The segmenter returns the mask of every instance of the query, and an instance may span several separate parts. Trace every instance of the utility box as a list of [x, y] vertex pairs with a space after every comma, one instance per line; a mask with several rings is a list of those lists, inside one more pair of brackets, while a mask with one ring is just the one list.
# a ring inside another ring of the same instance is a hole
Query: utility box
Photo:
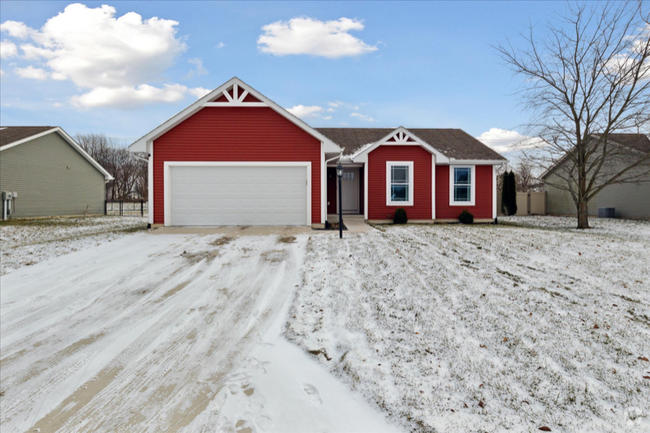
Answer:
[[2, 199], [3, 201], [12, 200], [14, 197], [14, 193], [9, 191], [2, 191]]
[[615, 208], [611, 207], [600, 207], [602, 208], [598, 208], [598, 218], [614, 218], [616, 217], [615, 212]]

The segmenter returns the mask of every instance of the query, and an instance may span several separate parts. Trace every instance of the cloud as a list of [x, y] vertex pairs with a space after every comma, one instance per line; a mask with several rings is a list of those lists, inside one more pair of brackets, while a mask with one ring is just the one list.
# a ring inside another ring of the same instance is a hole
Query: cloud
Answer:
[[0, 42], [0, 58], [8, 58], [17, 56], [18, 53], [16, 45], [14, 43], [5, 40]]
[[481, 134], [477, 139], [497, 152], [502, 153], [507, 153], [538, 147], [540, 143], [539, 139], [523, 135], [516, 131], [497, 128], [491, 128], [491, 129]]
[[198, 58], [192, 58], [187, 61], [195, 67], [187, 74], [186, 78], [191, 78], [195, 76], [204, 75], [208, 74], [208, 70], [204, 67], [202, 59]]
[[8, 34], [12, 37], [21, 39], [25, 39], [33, 34], [34, 30], [25, 25], [24, 23], [15, 21], [8, 20], [1, 24], [0, 25], [0, 31]]
[[220, 42], [214, 47], [218, 49], [225, 47], [225, 43], [221, 42]]
[[[359, 105], [353, 104], [340, 101], [333, 101], [335, 102], [330, 102], [327, 104], [331, 107], [336, 108], [340, 108], [340, 107], [349, 109], [353, 110], [357, 110], [359, 109]], [[333, 108], [332, 111], [334, 111]]]
[[13, 70], [20, 76], [24, 78], [39, 80], [47, 80], [48, 76], [47, 72], [43, 69], [39, 68], [35, 68], [31, 65], [25, 68], [17, 68]]
[[200, 88], [202, 87], [199, 87], [195, 88], [188, 88], [186, 92], [195, 97], [196, 97], [197, 100], [208, 94], [211, 90], [212, 89]]
[[323, 108], [319, 106], [309, 106], [297, 105], [291, 108], [287, 108], [287, 111], [299, 118], [306, 118], [315, 117], [319, 115], [323, 110]]
[[125, 86], [118, 88], [108, 88], [98, 87], [85, 94], [73, 97], [71, 102], [76, 106], [89, 108], [102, 107], [113, 107], [130, 108], [144, 105], [156, 102], [165, 103], [173, 103], [182, 100], [188, 93], [198, 97], [202, 96], [209, 91], [205, 89], [189, 89], [188, 87], [178, 84], [168, 84], [160, 88], [144, 84], [135, 87]]
[[325, 120], [331, 120], [332, 118], [332, 116], [323, 116], [322, 118]]
[[284, 21], [278, 21], [261, 27], [264, 33], [257, 40], [258, 48], [263, 52], [279, 56], [304, 54], [329, 58], [352, 57], [376, 51], [378, 47], [369, 45], [348, 33], [353, 30], [360, 31], [365, 28], [360, 20], [346, 18], [330, 21], [321, 21], [307, 17], [299, 17]]
[[370, 123], [378, 121], [370, 116], [355, 112], [350, 114], [351, 117], [354, 117], [362, 121], [368, 122]]
[[[70, 80], [79, 87], [89, 89], [87, 93], [73, 97], [73, 103], [78, 106], [90, 107], [105, 106], [127, 107], [160, 102], [176, 102], [185, 95], [194, 95], [202, 90], [169, 83], [159, 88], [145, 83], [161, 80], [164, 73], [186, 49], [185, 39], [176, 37], [177, 21], [163, 19], [155, 17], [143, 20], [142, 16], [132, 11], [116, 18], [116, 8], [106, 5], [94, 9], [81, 4], [70, 4], [62, 12], [48, 20], [40, 30], [31, 29], [23, 23], [8, 21], [2, 23], [2, 31], [16, 38], [29, 39], [29, 43], [20, 45], [26, 59], [40, 61], [47, 70], [47, 75], [56, 80]], [[202, 65], [196, 65], [199, 73]]]

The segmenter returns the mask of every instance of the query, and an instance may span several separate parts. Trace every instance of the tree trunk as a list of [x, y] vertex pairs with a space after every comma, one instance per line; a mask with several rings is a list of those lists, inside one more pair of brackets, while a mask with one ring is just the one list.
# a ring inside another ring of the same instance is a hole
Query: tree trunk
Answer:
[[587, 200], [583, 197], [579, 197], [579, 199], [577, 207], [578, 229], [589, 229], [588, 216], [588, 205]]

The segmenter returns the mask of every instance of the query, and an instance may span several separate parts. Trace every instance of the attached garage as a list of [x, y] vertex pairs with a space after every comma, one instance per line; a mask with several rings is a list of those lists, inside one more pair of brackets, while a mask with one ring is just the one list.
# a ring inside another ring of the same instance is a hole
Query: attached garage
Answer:
[[323, 227], [326, 220], [326, 188], [324, 178], [327, 159], [339, 154], [341, 149], [329, 139], [254, 89], [235, 77], [203, 97], [132, 144], [130, 150], [149, 159], [149, 217], [151, 226], [306, 226]]
[[169, 220], [173, 226], [222, 226], [255, 225], [300, 226], [309, 224], [310, 212], [310, 193], [311, 163], [298, 162], [257, 163], [237, 162], [226, 163], [211, 162], [181, 162], [165, 164], [165, 190], [169, 192], [165, 220]]

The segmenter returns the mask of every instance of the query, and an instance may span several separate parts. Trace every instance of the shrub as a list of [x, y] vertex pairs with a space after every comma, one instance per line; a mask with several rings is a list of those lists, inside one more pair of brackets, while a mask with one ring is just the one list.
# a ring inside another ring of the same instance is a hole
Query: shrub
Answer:
[[514, 172], [506, 170], [503, 174], [502, 191], [502, 212], [506, 215], [515, 215], [517, 211], [516, 198], [516, 181]]
[[394, 214], [393, 219], [393, 223], [396, 224], [406, 224], [408, 221], [407, 215], [405, 209], [401, 208], [397, 208]]
[[460, 223], [465, 224], [473, 224], [474, 220], [474, 218], [473, 214], [466, 210], [463, 210], [459, 216], [459, 219]]

